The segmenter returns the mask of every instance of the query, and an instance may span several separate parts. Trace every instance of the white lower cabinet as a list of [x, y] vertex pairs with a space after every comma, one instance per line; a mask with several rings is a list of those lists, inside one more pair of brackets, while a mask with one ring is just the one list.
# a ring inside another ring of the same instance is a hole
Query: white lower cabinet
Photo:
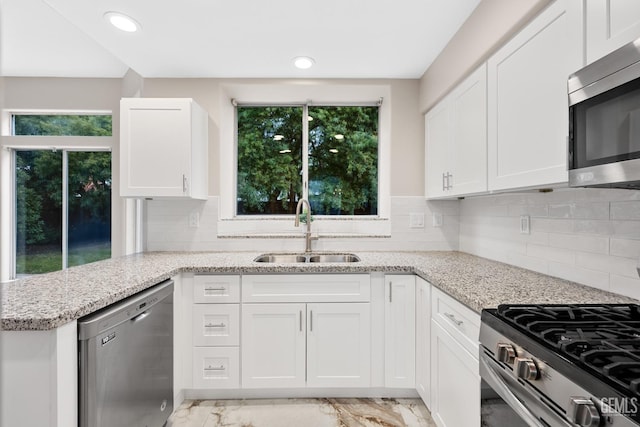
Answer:
[[386, 275], [385, 280], [385, 386], [393, 388], [415, 388], [415, 275]]
[[240, 276], [195, 275], [193, 282], [191, 313], [192, 337], [192, 375], [193, 389], [219, 389], [228, 388], [235, 389], [240, 387], [240, 302], [239, 298]]
[[242, 304], [242, 388], [305, 387], [305, 348], [306, 330], [305, 321], [306, 305], [302, 304]]
[[307, 335], [307, 387], [368, 387], [370, 383], [371, 351], [370, 321], [370, 303], [316, 303], [307, 305], [308, 330]]
[[480, 383], [478, 354], [479, 350], [478, 336], [480, 320], [480, 316], [438, 289], [432, 287], [431, 298], [431, 346], [430, 350], [431, 362], [430, 380], [431, 388], [430, 396], [431, 402], [430, 408], [433, 419], [439, 427], [480, 426]]
[[416, 390], [427, 407], [431, 406], [430, 387], [431, 378], [430, 353], [430, 343], [431, 303], [430, 299], [431, 291], [431, 284], [418, 276], [416, 279], [416, 363], [416, 381], [415, 379]]
[[369, 303], [290, 303], [270, 304], [243, 304], [242, 313], [242, 386], [246, 388], [348, 387], [367, 387], [370, 383], [370, 311]]

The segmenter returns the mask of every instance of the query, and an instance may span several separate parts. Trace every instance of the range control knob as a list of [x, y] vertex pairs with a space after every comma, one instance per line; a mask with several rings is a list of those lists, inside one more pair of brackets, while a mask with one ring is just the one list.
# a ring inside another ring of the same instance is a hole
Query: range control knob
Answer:
[[573, 422], [582, 427], [596, 427], [600, 425], [601, 417], [594, 403], [590, 399], [583, 397], [570, 397], [570, 403], [569, 414]]
[[506, 343], [498, 343], [496, 352], [498, 361], [509, 364], [512, 364], [516, 356], [516, 352], [514, 347], [510, 344]]
[[515, 357], [515, 368], [514, 370], [518, 378], [526, 380], [536, 380], [539, 376], [539, 371], [537, 365], [531, 358]]

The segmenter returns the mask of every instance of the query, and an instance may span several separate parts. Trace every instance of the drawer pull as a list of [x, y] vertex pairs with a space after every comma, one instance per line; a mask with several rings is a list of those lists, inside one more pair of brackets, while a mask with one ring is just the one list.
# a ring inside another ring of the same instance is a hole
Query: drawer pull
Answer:
[[225, 366], [223, 365], [222, 365], [218, 367], [209, 366], [206, 368], [203, 369], [206, 371], [222, 371], [226, 370]]
[[300, 310], [299, 315], [300, 316], [299, 319], [299, 329], [301, 333], [303, 329], [302, 321], [303, 323], [302, 316], [302, 310]]
[[224, 291], [227, 289], [224, 287], [212, 288], [210, 287], [208, 288], [203, 289], [206, 291]]
[[224, 323], [215, 324], [209, 323], [210, 324], [205, 324], [205, 327], [210, 328], [222, 328], [226, 327], [226, 324]]
[[460, 320], [456, 319], [456, 318], [453, 314], [444, 312], [445, 316], [449, 318], [452, 322], [458, 326], [461, 326], [464, 322]]
[[389, 302], [392, 303], [393, 301], [393, 283], [391, 280], [389, 283]]

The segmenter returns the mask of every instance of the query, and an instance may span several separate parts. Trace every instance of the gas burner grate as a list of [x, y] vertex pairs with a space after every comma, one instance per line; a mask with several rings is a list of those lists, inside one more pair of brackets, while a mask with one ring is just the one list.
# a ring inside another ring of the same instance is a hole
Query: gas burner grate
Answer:
[[498, 315], [518, 329], [579, 366], [640, 396], [640, 306], [634, 304], [594, 305], [506, 305], [498, 307]]

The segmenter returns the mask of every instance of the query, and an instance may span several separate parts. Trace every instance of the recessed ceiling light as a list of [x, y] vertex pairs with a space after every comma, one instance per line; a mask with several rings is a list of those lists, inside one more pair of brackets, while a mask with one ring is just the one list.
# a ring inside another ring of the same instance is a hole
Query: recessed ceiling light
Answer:
[[115, 27], [122, 31], [129, 32], [135, 32], [141, 29], [140, 24], [132, 18], [122, 13], [118, 12], [108, 12], [104, 14], [105, 19], [109, 22]]
[[311, 68], [314, 64], [315, 62], [313, 58], [304, 56], [300, 56], [293, 59], [294, 63], [294, 64], [297, 68], [302, 69], [307, 69]]

